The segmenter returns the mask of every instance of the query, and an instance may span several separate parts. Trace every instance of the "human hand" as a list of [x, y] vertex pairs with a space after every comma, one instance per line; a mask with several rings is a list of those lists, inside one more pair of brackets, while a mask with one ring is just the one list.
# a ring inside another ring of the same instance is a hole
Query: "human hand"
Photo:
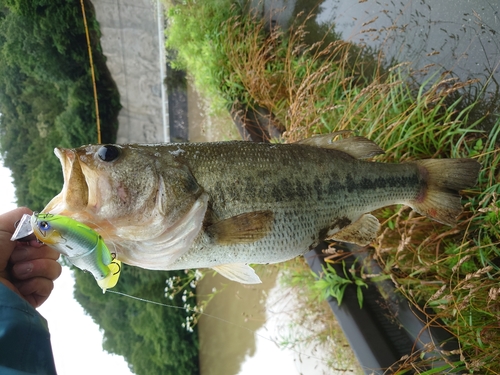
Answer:
[[18, 208], [0, 216], [0, 282], [18, 294], [34, 307], [37, 307], [44, 303], [50, 294], [53, 288], [53, 282], [61, 273], [61, 266], [57, 261], [59, 253], [45, 245], [40, 244], [35, 240], [28, 242], [18, 242], [9, 241], [15, 229], [14, 225], [16, 221], [20, 220], [23, 214], [32, 214], [32, 211], [27, 208]]

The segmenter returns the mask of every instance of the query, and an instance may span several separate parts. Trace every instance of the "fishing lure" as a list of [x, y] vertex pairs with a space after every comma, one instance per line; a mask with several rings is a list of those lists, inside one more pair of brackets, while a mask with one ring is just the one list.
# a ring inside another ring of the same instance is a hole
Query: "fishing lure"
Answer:
[[121, 270], [121, 262], [115, 259], [99, 234], [89, 227], [75, 220], [65, 216], [40, 213], [35, 212], [31, 217], [30, 221], [33, 232], [38, 240], [66, 256], [71, 263], [82, 270], [92, 273], [104, 293], [106, 290], [115, 286], [119, 278]]

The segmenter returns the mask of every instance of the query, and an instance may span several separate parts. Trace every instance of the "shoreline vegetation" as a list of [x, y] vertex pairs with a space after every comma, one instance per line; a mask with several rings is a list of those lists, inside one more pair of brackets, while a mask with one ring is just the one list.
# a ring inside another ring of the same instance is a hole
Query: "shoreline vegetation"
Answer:
[[[448, 363], [448, 369], [485, 373], [499, 373], [500, 366], [495, 359], [500, 355], [498, 320], [499, 305], [497, 279], [500, 273], [500, 203], [499, 196], [500, 128], [497, 98], [486, 95], [484, 89], [490, 82], [475, 80], [460, 82], [451, 73], [438, 71], [419, 83], [419, 76], [426, 72], [413, 71], [409, 62], [384, 62], [377, 52], [339, 40], [333, 28], [313, 26], [312, 13], [296, 13], [295, 20], [286, 31], [263, 19], [242, 2], [214, 0], [201, 3], [189, 1], [169, 5], [166, 48], [177, 51], [172, 66], [188, 71], [198, 89], [212, 102], [214, 113], [242, 105], [254, 109], [264, 108], [271, 116], [270, 120], [285, 131], [277, 142], [291, 142], [315, 135], [347, 130], [366, 137], [378, 144], [387, 152], [375, 160], [394, 162], [425, 158], [473, 157], [483, 165], [477, 187], [463, 192], [464, 211], [457, 226], [452, 228], [432, 222], [403, 207], [388, 208], [375, 213], [382, 225], [380, 235], [370, 251], [383, 269], [382, 275], [366, 275], [361, 268], [355, 270], [358, 280], [391, 278], [398, 289], [417, 309], [430, 308], [459, 342], [458, 363]], [[318, 281], [310, 280], [307, 267], [298, 259], [284, 266], [287, 286], [308, 284], [307, 293], [313, 296], [325, 295], [325, 279], [339, 280], [333, 277], [320, 279], [323, 290], [318, 290]], [[425, 364], [410, 358], [398, 364], [400, 374], [412, 369], [425, 374]], [[314, 301], [305, 302], [304, 311], [314, 311]]]

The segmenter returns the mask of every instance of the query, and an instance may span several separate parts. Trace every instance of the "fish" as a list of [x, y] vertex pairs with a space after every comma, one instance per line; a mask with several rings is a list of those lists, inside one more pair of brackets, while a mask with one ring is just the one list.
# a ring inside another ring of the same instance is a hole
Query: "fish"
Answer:
[[120, 275], [121, 265], [119, 261], [115, 260], [110, 251], [99, 234], [89, 227], [66, 216], [35, 212], [29, 218], [33, 233], [39, 241], [54, 249], [67, 257], [70, 262], [77, 267], [92, 274], [103, 291], [103, 293], [108, 289], [114, 287], [117, 283]]
[[365, 246], [375, 239], [380, 227], [378, 219], [370, 212], [389, 205], [403, 204], [440, 223], [454, 225], [462, 209], [460, 191], [475, 186], [481, 166], [476, 160], [467, 158], [427, 159], [401, 163], [388, 163], [366, 160], [384, 152], [377, 144], [363, 137], [355, 136], [334, 140], [332, 135], [324, 135], [289, 144], [256, 143], [240, 141], [197, 143], [147, 144], [116, 145], [112, 144], [89, 145], [76, 148], [56, 148], [55, 153], [62, 165], [64, 183], [61, 192], [48, 203], [43, 212], [71, 217], [97, 231], [108, 245], [116, 248], [116, 258], [127, 264], [153, 270], [169, 270], [211, 268], [231, 280], [246, 284], [259, 283], [260, 279], [250, 264], [279, 263], [304, 254], [324, 240], [347, 242]]

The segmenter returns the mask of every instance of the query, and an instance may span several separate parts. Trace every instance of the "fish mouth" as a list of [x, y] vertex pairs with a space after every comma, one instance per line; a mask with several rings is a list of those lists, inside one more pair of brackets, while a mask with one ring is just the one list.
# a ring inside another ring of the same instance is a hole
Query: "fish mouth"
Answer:
[[64, 182], [62, 191], [57, 196], [52, 199], [42, 212], [47, 213], [69, 215], [86, 210], [89, 200], [89, 187], [78, 156], [75, 150], [62, 148], [55, 148], [54, 152], [60, 161], [62, 167]]

